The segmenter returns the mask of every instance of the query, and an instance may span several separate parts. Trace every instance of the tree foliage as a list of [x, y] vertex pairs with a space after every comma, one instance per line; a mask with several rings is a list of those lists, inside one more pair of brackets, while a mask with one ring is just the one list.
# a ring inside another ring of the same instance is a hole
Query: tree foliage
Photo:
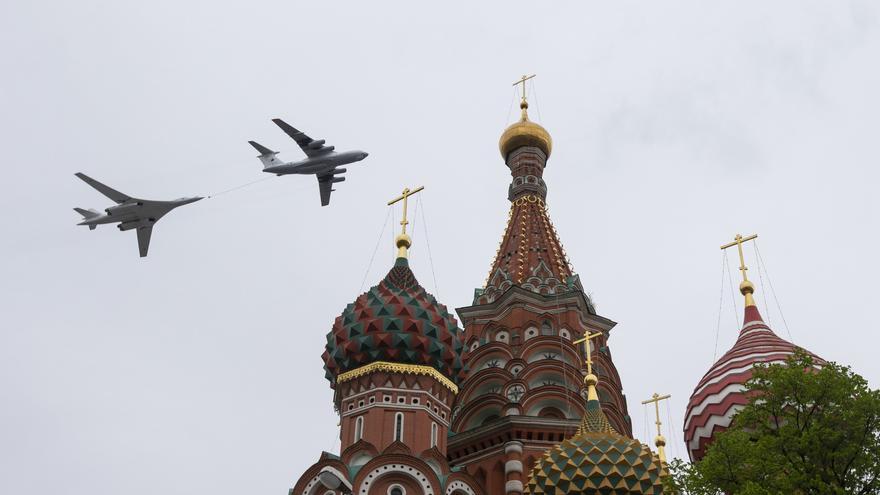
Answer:
[[870, 389], [866, 381], [847, 367], [830, 362], [817, 367], [809, 355], [801, 351], [790, 357], [785, 364], [758, 365], [746, 386], [750, 397], [749, 403], [736, 415], [731, 428], [716, 435], [704, 458], [698, 463], [688, 464], [676, 459], [670, 466], [669, 492], [696, 495], [736, 494], [740, 495], [813, 494], [880, 494], [880, 391]]

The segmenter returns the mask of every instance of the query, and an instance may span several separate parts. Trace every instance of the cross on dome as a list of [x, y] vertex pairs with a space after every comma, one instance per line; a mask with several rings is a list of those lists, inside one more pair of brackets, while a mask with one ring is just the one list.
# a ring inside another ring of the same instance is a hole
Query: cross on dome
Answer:
[[527, 81], [537, 76], [533, 74], [529, 76], [528, 75], [524, 75], [517, 81], [512, 86], [522, 85], [522, 104], [527, 106], [527, 102], [526, 81]]
[[395, 240], [395, 243], [398, 248], [398, 258], [407, 258], [408, 253], [407, 250], [412, 245], [411, 237], [406, 232], [406, 228], [409, 223], [407, 219], [408, 199], [411, 196], [423, 190], [425, 186], [420, 186], [412, 190], [408, 188], [403, 189], [401, 196], [391, 200], [386, 204], [390, 206], [403, 200], [403, 209], [402, 220], [399, 222], [402, 228], [401, 233]]
[[743, 281], [740, 285], [740, 291], [745, 297], [745, 303], [746, 307], [751, 306], [756, 306], [752, 295], [754, 291], [754, 286], [748, 279], [747, 274], [748, 268], [745, 263], [742, 245], [745, 242], [756, 239], [759, 236], [756, 234], [744, 237], [740, 234], [737, 234], [733, 242], [724, 245], [720, 248], [722, 251], [731, 247], [737, 246], [740, 261], [740, 265], [739, 269], [742, 273]]
[[662, 395], [662, 396], [655, 392], [650, 399], [642, 401], [643, 405], [654, 403], [655, 407], [655, 414], [656, 418], [655, 423], [657, 427], [657, 436], [655, 439], [655, 444], [658, 449], [658, 456], [662, 462], [666, 462], [665, 447], [666, 442], [661, 432], [661, 427], [662, 423], [660, 419], [659, 410], [659, 402], [662, 400], [668, 399], [672, 396], [670, 394]]

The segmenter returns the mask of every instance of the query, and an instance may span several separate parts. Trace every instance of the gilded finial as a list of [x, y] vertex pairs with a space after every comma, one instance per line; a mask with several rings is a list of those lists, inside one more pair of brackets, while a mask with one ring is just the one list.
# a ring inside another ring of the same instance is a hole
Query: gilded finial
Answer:
[[666, 463], [666, 457], [665, 450], [666, 440], [661, 431], [662, 422], [660, 421], [659, 408], [659, 401], [670, 398], [672, 396], [668, 394], [662, 396], [657, 393], [653, 393], [652, 398], [641, 402], [644, 404], [654, 403], [656, 419], [655, 423], [657, 427], [657, 435], [655, 438], [655, 445], [658, 450], [658, 456], [663, 463]]
[[408, 203], [408, 198], [413, 195], [423, 190], [425, 186], [420, 186], [413, 190], [406, 188], [402, 191], [402, 195], [388, 202], [387, 205], [390, 206], [402, 200], [403, 202], [403, 210], [402, 219], [400, 222], [401, 228], [401, 234], [396, 237], [395, 244], [398, 249], [397, 258], [408, 258], [408, 249], [411, 247], [412, 243], [411, 237], [406, 233], [406, 228], [409, 223], [407, 219]]
[[529, 120], [527, 111], [528, 107], [526, 82], [537, 75], [523, 75], [518, 81], [514, 82], [513, 86], [521, 85], [521, 118], [506, 129], [499, 140], [499, 148], [505, 161], [510, 153], [517, 148], [527, 146], [540, 148], [548, 158], [552, 149], [552, 139], [545, 128]]
[[525, 83], [536, 76], [536, 74], [528, 75], [524, 75], [520, 79], [513, 84], [513, 86], [521, 85], [522, 93], [520, 107], [522, 110], [522, 120], [527, 120], [527, 113], [526, 111], [528, 107], [526, 85]]
[[748, 280], [747, 274], [748, 268], [745, 264], [744, 256], [742, 246], [743, 243], [758, 238], [757, 234], [752, 235], [747, 237], [737, 234], [733, 242], [721, 246], [721, 251], [734, 246], [737, 246], [740, 260], [740, 265], [739, 270], [741, 271], [743, 280], [740, 285], [740, 292], [744, 295], [746, 307], [751, 306], [755, 306], [753, 295], [754, 291], [754, 286], [751, 281]]
[[598, 401], [598, 395], [596, 390], [596, 386], [598, 383], [598, 377], [593, 374], [592, 365], [592, 346], [590, 341], [594, 338], [604, 335], [600, 332], [593, 334], [592, 335], [588, 329], [583, 338], [574, 341], [573, 344], [578, 345], [576, 344], [585, 343], [585, 356], [584, 365], [585, 363], [587, 373], [584, 379], [584, 382], [587, 387], [588, 391], [587, 401], [595, 400]]

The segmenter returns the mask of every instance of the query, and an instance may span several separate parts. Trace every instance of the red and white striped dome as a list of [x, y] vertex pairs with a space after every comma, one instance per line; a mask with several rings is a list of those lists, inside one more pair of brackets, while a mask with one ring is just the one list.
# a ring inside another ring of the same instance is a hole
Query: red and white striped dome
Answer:
[[[734, 415], [748, 402], [748, 396], [745, 391], [745, 384], [751, 378], [754, 365], [758, 363], [783, 363], [789, 355], [793, 354], [797, 346], [777, 336], [763, 321], [756, 306], [748, 305], [745, 309], [744, 325], [734, 346], [715, 363], [697, 385], [690, 399], [686, 412], [684, 426], [684, 437], [690, 459], [694, 462], [702, 459], [715, 434], [728, 428]], [[825, 363], [822, 359], [810, 353], [818, 363]]]

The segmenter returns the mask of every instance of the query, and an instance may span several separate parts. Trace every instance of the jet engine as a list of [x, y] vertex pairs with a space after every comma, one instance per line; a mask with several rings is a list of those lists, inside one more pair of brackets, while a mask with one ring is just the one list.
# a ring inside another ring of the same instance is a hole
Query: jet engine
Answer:
[[342, 182], [346, 180], [345, 177], [333, 177], [331, 180], [332, 183], [335, 183]]
[[323, 146], [326, 141], [323, 139], [319, 139], [321, 140], [315, 140], [308, 144], [309, 148], [314, 149], [319, 149]]
[[129, 230], [134, 229], [140, 226], [141, 222], [139, 221], [130, 221], [128, 222], [124, 222], [117, 225], [118, 229], [121, 231], [125, 231]]
[[334, 175], [335, 174], [341, 174], [346, 172], [348, 170], [344, 168], [337, 168], [333, 170]]
[[143, 206], [143, 202], [138, 202], [134, 203], [128, 203], [106, 208], [105, 211], [108, 215], [119, 215], [135, 209], [138, 207]]

